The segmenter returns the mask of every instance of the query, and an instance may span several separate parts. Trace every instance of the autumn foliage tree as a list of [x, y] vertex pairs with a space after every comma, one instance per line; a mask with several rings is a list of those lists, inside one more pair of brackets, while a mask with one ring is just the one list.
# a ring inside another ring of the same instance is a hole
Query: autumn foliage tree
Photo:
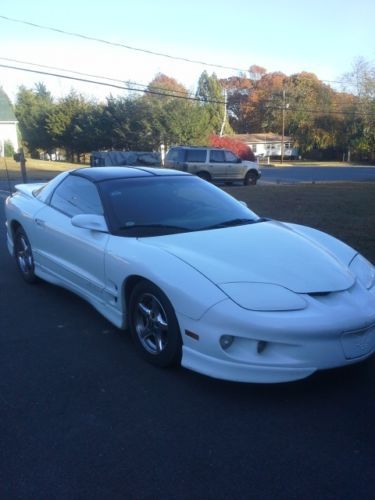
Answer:
[[249, 146], [240, 141], [230, 137], [226, 136], [221, 137], [217, 135], [211, 135], [209, 138], [209, 145], [213, 147], [218, 147], [227, 149], [231, 151], [239, 157], [244, 160], [255, 161], [256, 159], [252, 150]]

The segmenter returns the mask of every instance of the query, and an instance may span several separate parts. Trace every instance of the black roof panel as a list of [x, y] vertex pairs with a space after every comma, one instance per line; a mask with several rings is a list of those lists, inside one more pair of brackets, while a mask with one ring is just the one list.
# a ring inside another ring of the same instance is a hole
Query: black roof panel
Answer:
[[75, 170], [70, 174], [86, 178], [94, 182], [98, 182], [106, 180], [125, 178], [147, 177], [173, 175], [190, 175], [175, 170], [159, 168], [139, 167], [125, 167], [121, 166], [117, 167], [88, 167]]

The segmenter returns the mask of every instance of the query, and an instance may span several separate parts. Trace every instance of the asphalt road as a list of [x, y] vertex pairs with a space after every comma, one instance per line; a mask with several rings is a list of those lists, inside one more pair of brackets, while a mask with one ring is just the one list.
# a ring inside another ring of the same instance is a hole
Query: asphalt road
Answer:
[[345, 167], [295, 167], [271, 167], [261, 166], [262, 175], [260, 183], [284, 183], [313, 182], [339, 182], [343, 181], [358, 182], [364, 182], [371, 181], [375, 182], [375, 167], [365, 167], [361, 166]]
[[184, 369], [162, 370], [148, 365], [137, 356], [127, 335], [118, 331], [83, 301], [62, 289], [43, 283], [32, 287], [23, 282], [6, 250], [3, 205], [0, 199], [0, 288], [1, 310], [0, 353], [0, 499], [7, 499], [266, 499], [373, 499], [375, 489], [375, 359], [346, 369], [328, 371], [299, 382], [280, 385], [262, 385], [229, 383], [204, 377]]

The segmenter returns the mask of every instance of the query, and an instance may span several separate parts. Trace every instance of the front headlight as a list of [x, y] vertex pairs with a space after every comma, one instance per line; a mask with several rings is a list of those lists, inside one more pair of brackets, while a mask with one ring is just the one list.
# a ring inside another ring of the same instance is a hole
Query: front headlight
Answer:
[[360, 283], [367, 289], [371, 289], [375, 284], [375, 267], [366, 259], [361, 255], [357, 254], [352, 261], [349, 266], [350, 269], [357, 278]]
[[307, 305], [306, 301], [299, 295], [279, 285], [260, 283], [244, 282], [242, 283], [231, 283], [221, 284], [220, 287], [233, 301], [243, 308], [258, 311], [291, 311], [304, 309]]

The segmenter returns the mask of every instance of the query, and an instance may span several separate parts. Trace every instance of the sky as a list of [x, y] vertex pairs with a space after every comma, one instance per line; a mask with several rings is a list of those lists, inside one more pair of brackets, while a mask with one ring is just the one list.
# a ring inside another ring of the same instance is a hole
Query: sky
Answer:
[[[119, 80], [116, 84], [122, 86], [125, 81], [146, 85], [160, 72], [173, 77], [193, 92], [202, 71], [215, 72], [219, 79], [238, 74], [254, 64], [264, 67], [269, 72], [280, 71], [288, 75], [304, 71], [315, 73], [321, 80], [340, 81], [345, 73], [350, 72], [356, 59], [360, 57], [375, 64], [375, 0], [283, 0], [254, 1], [250, 0], [191, 0], [187, 2], [164, 0], [101, 0], [56, 2], [39, 0], [14, 0], [0, 4], [0, 64], [58, 73], [63, 69]], [[100, 100], [110, 95], [128, 95], [124, 90], [0, 67], [0, 84], [13, 102], [21, 84], [32, 89], [37, 82], [43, 82], [57, 99], [63, 97], [73, 88], [87, 96]], [[8, 20], [3, 17], [11, 18], [103, 40], [111, 43], [102, 43]], [[197, 64], [112, 45], [117, 43], [139, 49], [202, 62]], [[58, 69], [39, 68], [35, 65], [51, 66]], [[210, 65], [228, 66], [237, 69], [226, 69]], [[32, 66], [10, 60], [32, 62]], [[337, 89], [339, 84], [331, 83]]]

